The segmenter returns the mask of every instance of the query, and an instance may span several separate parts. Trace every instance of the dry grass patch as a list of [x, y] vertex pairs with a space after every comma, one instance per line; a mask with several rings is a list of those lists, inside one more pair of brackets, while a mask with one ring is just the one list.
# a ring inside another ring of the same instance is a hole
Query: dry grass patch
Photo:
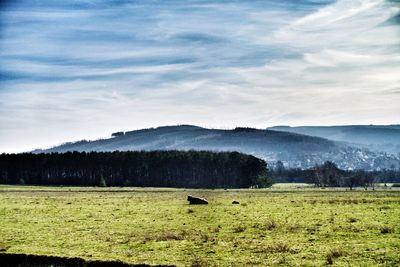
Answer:
[[380, 229], [381, 234], [386, 234], [395, 232], [392, 230], [394, 229], [388, 226], [382, 226]]
[[350, 223], [354, 223], [358, 221], [358, 219], [354, 217], [351, 217], [346, 220]]
[[206, 267], [210, 266], [208, 262], [204, 259], [200, 257], [196, 256], [191, 259], [191, 266], [194, 267]]
[[241, 225], [240, 225], [236, 227], [235, 227], [232, 229], [234, 233], [240, 233], [245, 231], [246, 229], [246, 227]]
[[194, 210], [190, 208], [187, 210], [187, 212], [188, 214], [193, 213], [194, 213]]
[[342, 250], [338, 248], [334, 248], [329, 251], [326, 256], [326, 261], [328, 265], [334, 264], [333, 263], [334, 259], [341, 257], [346, 255], [346, 253]]
[[285, 226], [286, 230], [291, 233], [295, 233], [299, 231], [301, 229], [300, 225], [296, 224], [289, 224]]
[[185, 234], [183, 233], [165, 232], [161, 234], [156, 238], [156, 241], [163, 241], [178, 240], [176, 241], [183, 240], [185, 236]]
[[257, 253], [265, 253], [269, 254], [282, 253], [289, 253], [294, 254], [298, 252], [296, 251], [298, 250], [294, 249], [286, 243], [284, 242], [278, 242], [275, 244], [269, 245], [255, 251]]
[[269, 220], [264, 223], [264, 227], [262, 227], [266, 230], [270, 231], [277, 228], [278, 227], [278, 223], [275, 220], [271, 219], [273, 220]]

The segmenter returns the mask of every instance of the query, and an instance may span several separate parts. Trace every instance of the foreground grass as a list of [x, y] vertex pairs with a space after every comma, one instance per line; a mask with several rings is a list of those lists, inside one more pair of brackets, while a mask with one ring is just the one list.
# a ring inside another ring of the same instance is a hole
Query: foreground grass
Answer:
[[[0, 249], [9, 253], [27, 253], [44, 255], [73, 256], [99, 260], [120, 260], [130, 263], [171, 264], [182, 266], [197, 266], [290, 265], [323, 266], [329, 264], [340, 266], [374, 266], [378, 265], [395, 266], [400, 264], [400, 191], [359, 191], [295, 190], [219, 190], [127, 189], [32, 187], [0, 186]], [[211, 203], [205, 206], [189, 206], [185, 200], [188, 194], [206, 197]], [[240, 201], [239, 205], [230, 204], [233, 200]]]

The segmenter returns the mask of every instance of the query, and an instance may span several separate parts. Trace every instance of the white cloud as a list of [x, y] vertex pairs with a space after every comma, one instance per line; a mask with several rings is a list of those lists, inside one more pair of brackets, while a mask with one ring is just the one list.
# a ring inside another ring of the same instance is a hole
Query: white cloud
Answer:
[[264, 127], [276, 124], [302, 124], [399, 123], [400, 77], [399, 25], [384, 23], [400, 11], [393, 3], [381, 0], [339, 0], [323, 7], [308, 1], [298, 1], [296, 10], [291, 2], [280, 1], [204, 3], [195, 1], [187, 1], [174, 5], [161, 1], [150, 7], [147, 2], [110, 7], [100, 1], [90, 2], [97, 8], [88, 9], [67, 7], [68, 3], [38, 8], [28, 1], [23, 1], [13, 9], [2, 11], [2, 17], [7, 18], [0, 43], [3, 80], [0, 86], [0, 151], [19, 151], [53, 145], [65, 141], [103, 137], [114, 131], [183, 123], [217, 127], [253, 126]]

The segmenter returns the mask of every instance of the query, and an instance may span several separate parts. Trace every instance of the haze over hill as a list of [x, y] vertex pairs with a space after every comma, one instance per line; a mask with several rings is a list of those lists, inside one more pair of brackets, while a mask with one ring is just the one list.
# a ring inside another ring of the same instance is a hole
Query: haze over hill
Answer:
[[298, 127], [282, 126], [278, 126], [267, 128], [270, 130], [275, 130], [296, 133], [325, 138], [336, 141], [348, 142], [353, 146], [363, 147], [375, 151], [384, 151], [388, 153], [396, 154], [400, 153], [400, 125], [350, 125], [346, 126], [302, 126]]
[[161, 150], [199, 150], [222, 151], [236, 151], [260, 157], [273, 165], [276, 161], [281, 160], [289, 167], [295, 167], [308, 168], [329, 160], [337, 163], [339, 167], [347, 169], [376, 169], [389, 168], [394, 166], [399, 167], [399, 160], [396, 156], [378, 152], [373, 152], [364, 148], [356, 147], [322, 138], [281, 131], [264, 130], [249, 128], [236, 128], [232, 130], [210, 129], [188, 125], [169, 126], [124, 132], [114, 133], [112, 138], [92, 141], [83, 141], [68, 143], [45, 150], [36, 150], [36, 152], [97, 151]]

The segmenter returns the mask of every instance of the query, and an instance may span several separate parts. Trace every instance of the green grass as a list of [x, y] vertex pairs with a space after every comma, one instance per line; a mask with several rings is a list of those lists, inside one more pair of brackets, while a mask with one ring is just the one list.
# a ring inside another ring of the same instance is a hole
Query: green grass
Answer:
[[[309, 189], [225, 190], [147, 189], [129, 188], [105, 188], [0, 186], [0, 249], [9, 253], [26, 253], [43, 255], [74, 256], [97, 260], [120, 260], [130, 263], [171, 264], [182, 266], [238, 266], [251, 265], [324, 266], [328, 264], [339, 266], [396, 266], [400, 265], [400, 191], [356, 191]], [[210, 201], [210, 205], [190, 206], [185, 199], [188, 194], [204, 197]], [[240, 201], [240, 205], [231, 205], [232, 200]]]

